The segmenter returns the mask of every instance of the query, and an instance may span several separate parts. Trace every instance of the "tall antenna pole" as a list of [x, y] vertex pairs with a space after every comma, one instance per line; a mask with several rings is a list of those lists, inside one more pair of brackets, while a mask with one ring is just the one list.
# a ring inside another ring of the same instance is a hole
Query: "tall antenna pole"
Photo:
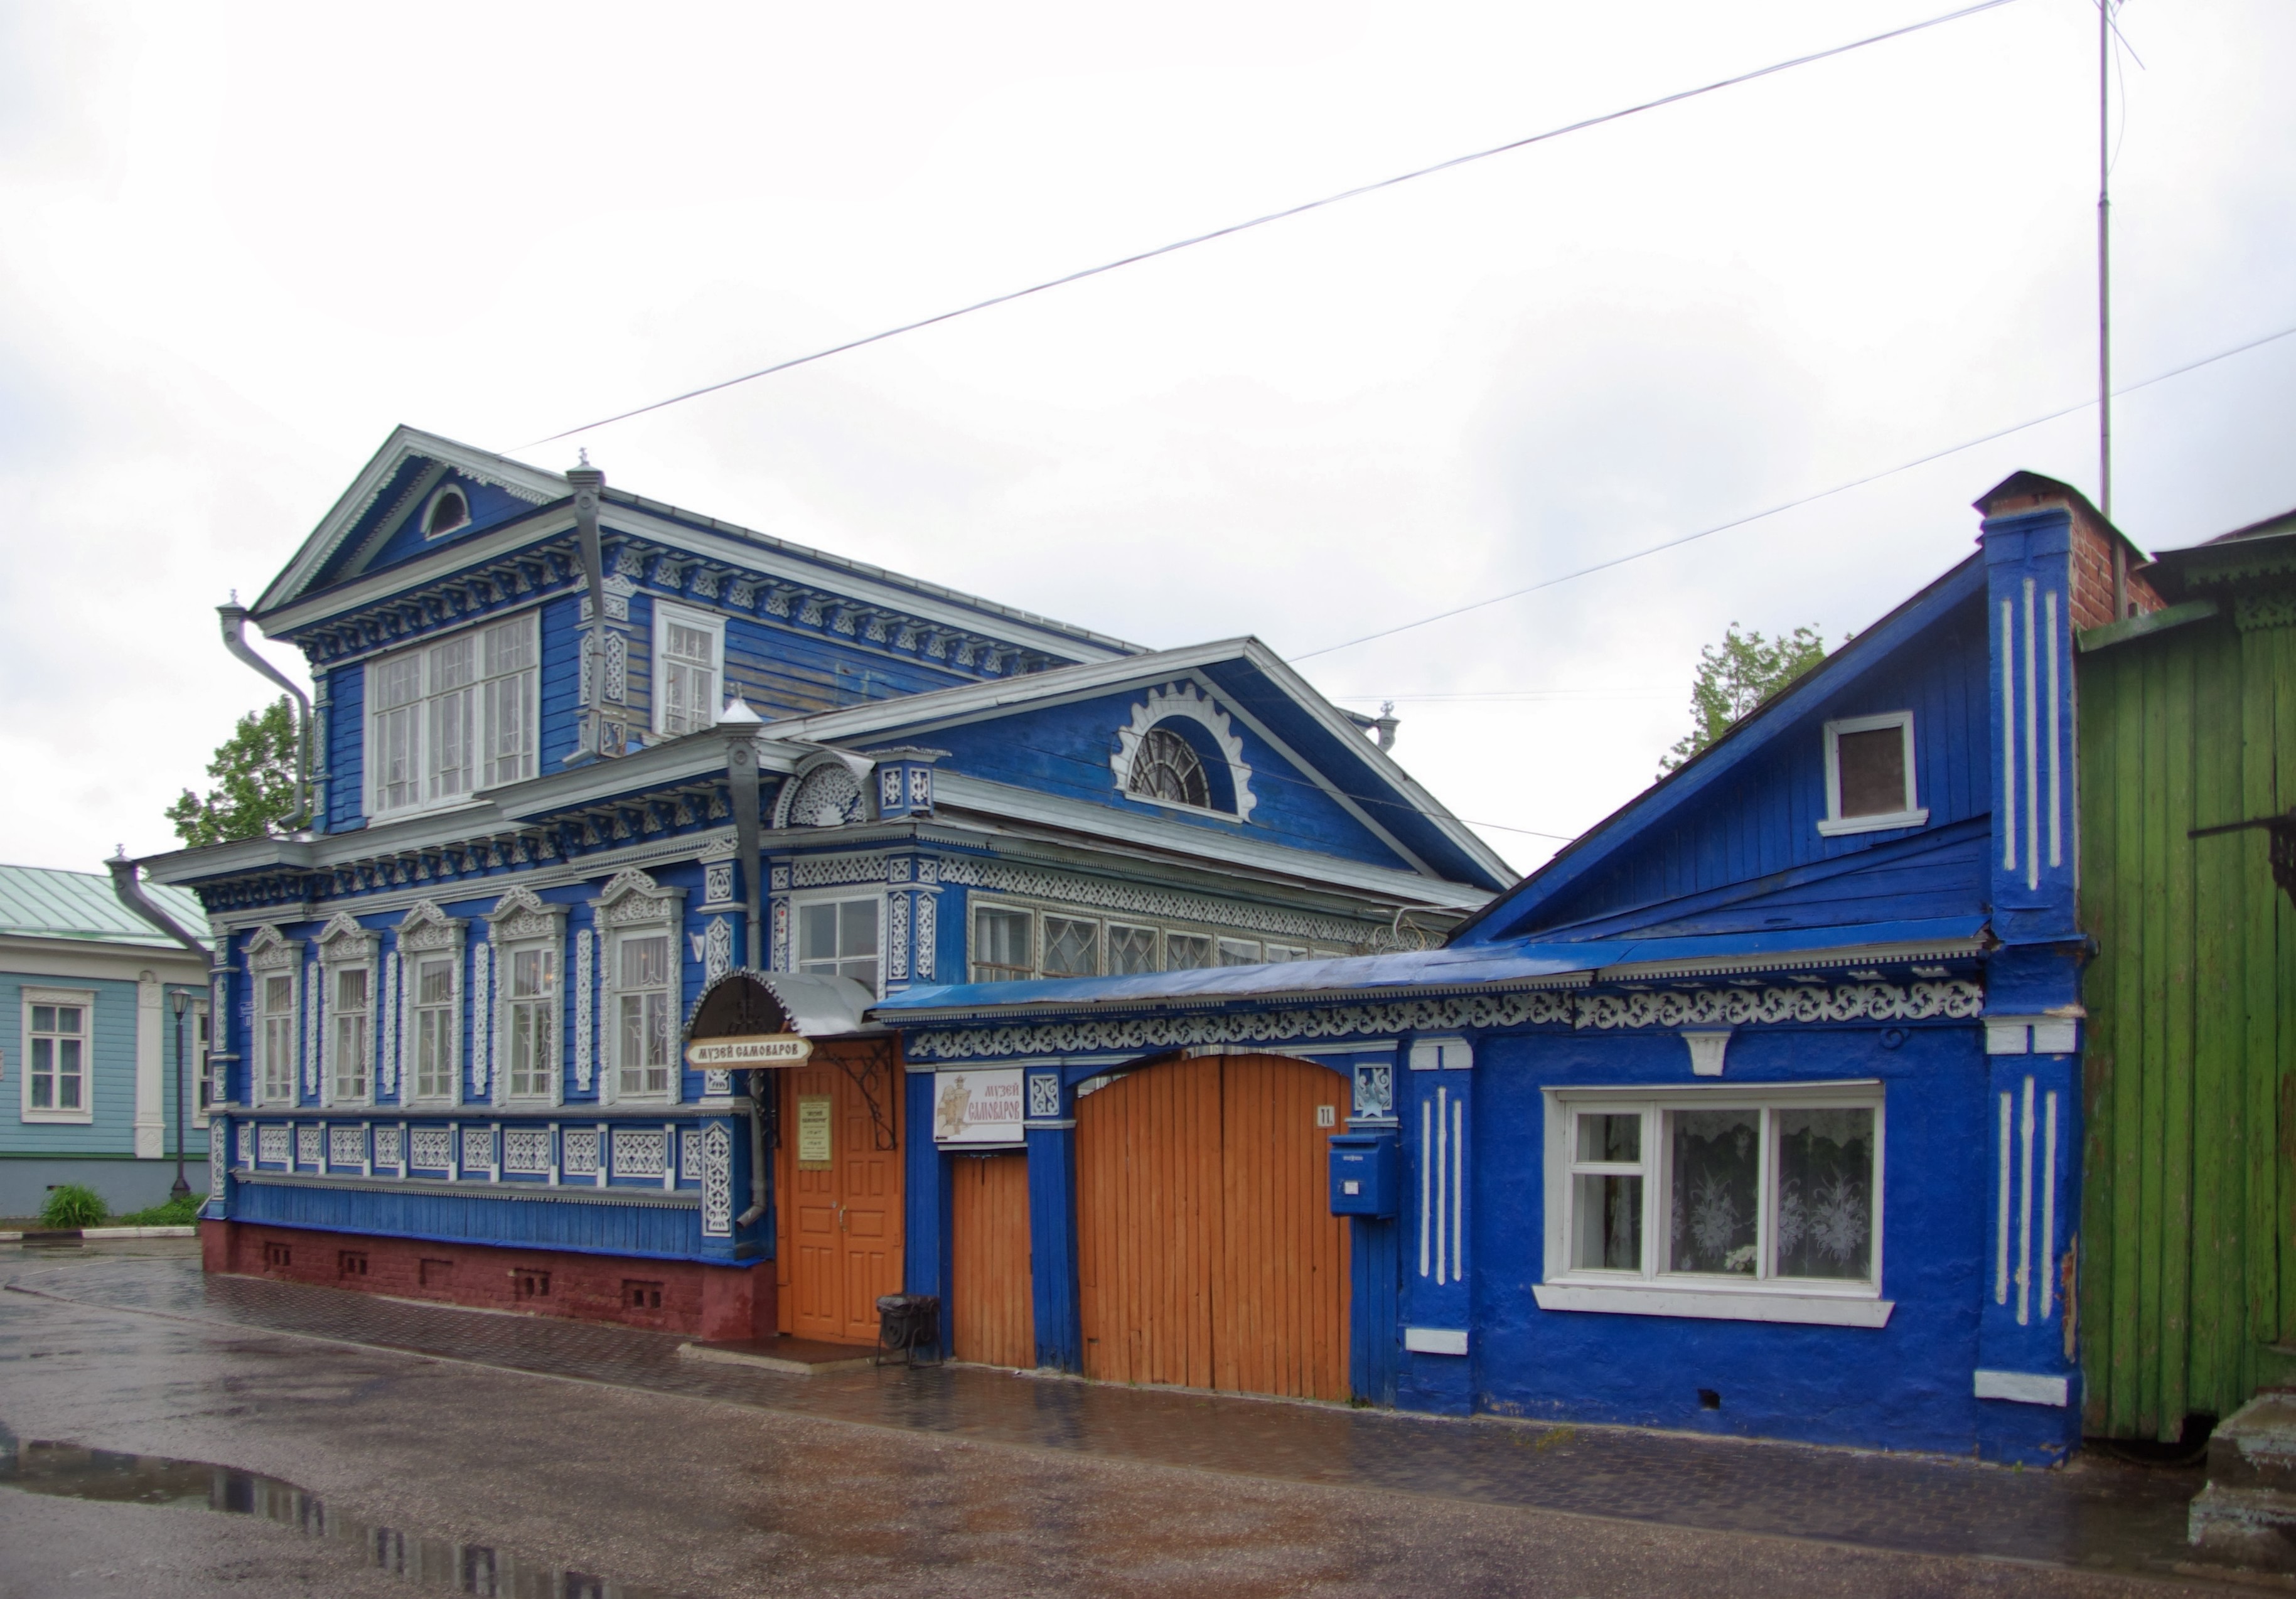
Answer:
[[[2099, 190], [2097, 210], [2098, 373], [2100, 508], [2108, 523], [2112, 517], [2109, 169], [2110, 166], [2109, 89], [2111, 61], [2111, 0], [2096, 0], [2098, 13]], [[2126, 550], [2122, 540], [2113, 540], [2112, 594], [2115, 620], [2128, 615]]]

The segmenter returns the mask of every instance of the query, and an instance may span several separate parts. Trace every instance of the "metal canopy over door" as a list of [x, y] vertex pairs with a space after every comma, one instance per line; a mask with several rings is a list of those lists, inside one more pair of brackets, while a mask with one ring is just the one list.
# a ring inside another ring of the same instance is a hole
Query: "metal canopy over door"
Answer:
[[1029, 1369], [1037, 1365], [1027, 1155], [1020, 1151], [952, 1160], [952, 1300], [949, 1320], [955, 1359]]
[[827, 1341], [874, 1344], [878, 1332], [877, 1297], [902, 1291], [902, 1174], [898, 1136], [900, 1080], [890, 1041], [824, 1041], [805, 1066], [775, 1073], [781, 1079], [780, 1143], [775, 1160], [779, 1228], [778, 1267], [783, 1332]]
[[1347, 1087], [1341, 1076], [1311, 1063], [1266, 1055], [1183, 1060], [1142, 1068], [1077, 1102], [1079, 1283], [1086, 1376], [1341, 1400], [1348, 1397], [1349, 1267], [1346, 1222], [1330, 1216], [1325, 1185], [1329, 1143]]

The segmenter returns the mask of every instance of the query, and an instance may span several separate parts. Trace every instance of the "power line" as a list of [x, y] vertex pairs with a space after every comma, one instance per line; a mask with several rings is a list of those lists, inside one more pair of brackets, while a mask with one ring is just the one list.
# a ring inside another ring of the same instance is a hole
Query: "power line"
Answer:
[[2012, 4], [2014, 0], [1980, 0], [1975, 4], [1907, 25], [1598, 115], [1218, 228], [869, 334], [556, 432], [515, 447], [532, 448], [979, 312], [1481, 160], [1554, 140], [1917, 33]]
[[[1501, 594], [1285, 658], [1288, 663], [1295, 663], [1423, 627], [1597, 573], [1828, 498], [2097, 406], [2098, 400], [2093, 398], [2038, 417], [1766, 509]], [[2114, 398], [2121, 397], [2295, 334], [2293, 325], [2112, 391]]]

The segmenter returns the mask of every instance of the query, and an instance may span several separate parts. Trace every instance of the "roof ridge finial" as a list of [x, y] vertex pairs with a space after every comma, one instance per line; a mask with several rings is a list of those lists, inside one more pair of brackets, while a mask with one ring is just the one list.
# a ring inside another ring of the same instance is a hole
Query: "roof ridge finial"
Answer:
[[586, 447], [578, 447], [578, 466], [581, 469], [588, 469], [590, 465]]

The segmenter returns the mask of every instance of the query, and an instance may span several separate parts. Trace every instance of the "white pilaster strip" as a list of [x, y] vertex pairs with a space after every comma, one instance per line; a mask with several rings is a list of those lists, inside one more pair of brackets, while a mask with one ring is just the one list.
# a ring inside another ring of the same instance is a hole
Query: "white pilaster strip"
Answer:
[[1447, 1282], [1446, 1225], [1448, 1188], [1448, 1166], [1449, 1141], [1447, 1089], [1438, 1088], [1435, 1103], [1436, 1157], [1435, 1282], [1439, 1286]]
[[2013, 603], [2005, 598], [2001, 601], [2001, 639], [1999, 673], [2003, 732], [2002, 753], [2004, 870], [2013, 871], [2017, 865], [2017, 850], [2014, 676], [2013, 655], [2015, 640]]
[[2012, 1096], [2005, 1091], [1998, 1095], [1998, 1132], [1996, 1301], [2005, 1306], [2007, 1301], [2012, 1167], [2011, 1162], [2012, 1116]]
[[2035, 583], [2030, 577], [2023, 583], [2024, 637], [2023, 651], [2026, 815], [2026, 865], [2029, 890], [2037, 890], [2039, 872], [2038, 847], [2038, 685], [2036, 675]]
[[2054, 869], [2063, 865], [2062, 833], [2062, 758], [2060, 752], [2060, 689], [2058, 648], [2058, 595], [2053, 588], [2045, 594], [2045, 628], [2047, 751], [2049, 865]]
[[1423, 1112], [1421, 1118], [1422, 1146], [1420, 1166], [1422, 1183], [1421, 1203], [1419, 1209], [1419, 1275], [1423, 1278], [1430, 1275], [1431, 1212], [1432, 1206], [1431, 1169], [1432, 1132], [1423, 1103]]
[[2057, 1160], [2058, 1114], [2058, 1093], [2053, 1090], [2046, 1094], [2044, 1153], [2041, 1174], [2043, 1220], [2039, 1303], [2039, 1318], [2046, 1323], [2054, 1309], [2054, 1180]]
[[2032, 1254], [2033, 1144], [2035, 1127], [2035, 1079], [2030, 1075], [2025, 1078], [2020, 1125], [2021, 1148], [2020, 1193], [2017, 1324], [2026, 1325], [2030, 1319]]
[[1453, 1152], [1451, 1165], [1452, 1185], [1452, 1231], [1453, 1247], [1452, 1280], [1456, 1283], [1464, 1282], [1464, 1171], [1465, 1142], [1464, 1133], [1464, 1103], [1463, 1099], [1452, 1102]]

